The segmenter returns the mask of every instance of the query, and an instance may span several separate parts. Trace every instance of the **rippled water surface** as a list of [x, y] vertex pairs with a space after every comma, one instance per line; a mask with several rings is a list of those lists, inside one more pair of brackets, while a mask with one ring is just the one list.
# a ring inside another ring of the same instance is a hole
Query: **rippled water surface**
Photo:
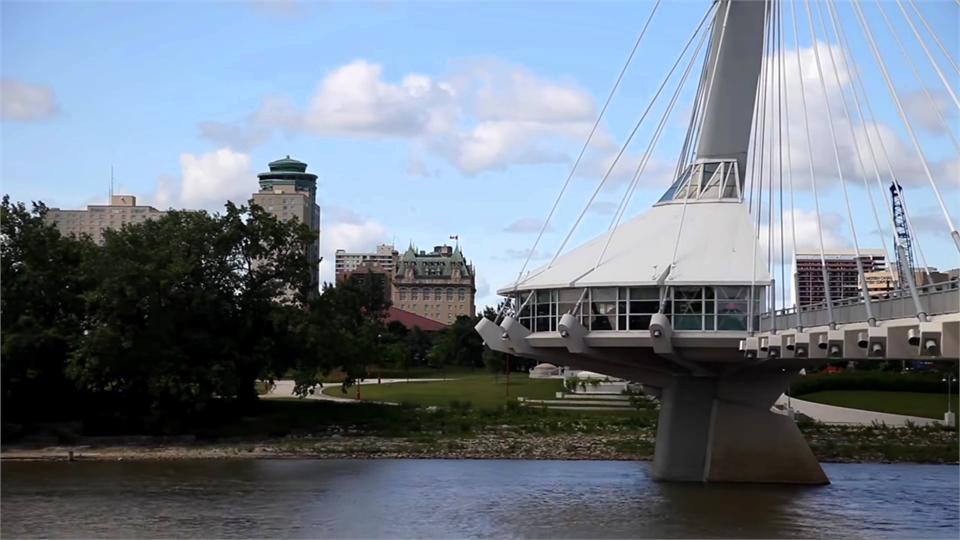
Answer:
[[660, 484], [650, 481], [647, 463], [613, 462], [397, 460], [240, 461], [37, 463], [2, 463], [0, 533], [4, 538], [25, 537], [97, 538], [718, 538], [960, 538], [960, 468], [948, 466], [858, 464], [824, 465], [832, 485], [812, 488]]

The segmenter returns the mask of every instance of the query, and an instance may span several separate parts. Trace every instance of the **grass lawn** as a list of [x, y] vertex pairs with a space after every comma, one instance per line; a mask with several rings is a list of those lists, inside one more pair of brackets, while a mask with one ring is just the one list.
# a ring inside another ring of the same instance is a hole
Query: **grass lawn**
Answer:
[[[797, 399], [830, 405], [865, 410], [929, 418], [943, 419], [944, 414], [947, 410], [947, 396], [943, 394], [904, 392], [866, 391], [825, 391], [796, 396]], [[955, 393], [952, 397], [952, 410], [956, 413], [958, 409], [958, 397]]]
[[[397, 383], [380, 385], [361, 385], [361, 400], [414, 403], [423, 406], [449, 406], [452, 401], [469, 402], [476, 408], [493, 408], [508, 402], [506, 379], [502, 375], [497, 382], [491, 374], [470, 374], [448, 381]], [[513, 374], [510, 379], [509, 390], [509, 398], [525, 397], [535, 399], [549, 399], [555, 397], [556, 392], [563, 391], [563, 381], [558, 379], [532, 379], [525, 374]], [[348, 388], [346, 394], [342, 393], [340, 386], [331, 386], [323, 390], [326, 394], [339, 397], [355, 397], [355, 388]]]

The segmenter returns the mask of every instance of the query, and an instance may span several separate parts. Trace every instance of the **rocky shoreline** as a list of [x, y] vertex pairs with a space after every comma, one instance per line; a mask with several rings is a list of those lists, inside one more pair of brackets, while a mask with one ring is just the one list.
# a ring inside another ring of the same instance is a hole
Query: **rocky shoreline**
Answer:
[[[0, 453], [0, 461], [109, 461], [142, 460], [161, 461], [182, 460], [287, 459], [483, 459], [647, 461], [653, 458], [654, 442], [651, 437], [639, 437], [635, 434], [625, 435], [576, 434], [566, 435], [522, 435], [485, 434], [471, 437], [443, 437], [421, 436], [414, 438], [363, 436], [344, 437], [336, 435], [317, 438], [287, 438], [252, 442], [147, 444], [143, 441], [130, 444], [92, 444], [35, 446], [17, 445], [5, 446]], [[958, 462], [956, 452], [951, 459], [936, 455], [878, 451], [859, 444], [856, 452], [838, 451], [835, 443], [822, 448], [815, 442], [811, 445], [821, 462], [871, 463], [911, 462], [953, 464]]]

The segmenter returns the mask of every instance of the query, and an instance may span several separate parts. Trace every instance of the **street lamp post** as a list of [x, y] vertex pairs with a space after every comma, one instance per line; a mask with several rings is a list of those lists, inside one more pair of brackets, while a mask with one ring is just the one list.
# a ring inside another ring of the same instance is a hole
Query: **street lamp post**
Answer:
[[944, 417], [945, 424], [952, 426], [955, 424], [955, 416], [952, 410], [952, 384], [957, 381], [956, 375], [950, 374], [946, 374], [941, 381], [946, 383], [948, 388], [948, 410]]

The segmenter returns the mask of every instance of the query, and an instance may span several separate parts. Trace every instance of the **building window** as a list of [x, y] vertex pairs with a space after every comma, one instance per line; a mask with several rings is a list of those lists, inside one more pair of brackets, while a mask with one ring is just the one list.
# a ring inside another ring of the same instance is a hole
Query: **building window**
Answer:
[[423, 291], [423, 298], [424, 300], [428, 300], [430, 299], [430, 295], [431, 289], [427, 288], [426, 287]]
[[459, 288], [457, 289], [458, 295], [458, 301], [462, 302], [466, 300], [466, 289], [464, 288]]
[[412, 288], [411, 291], [411, 300], [415, 301], [419, 300], [419, 288]]
[[399, 300], [404, 302], [407, 298], [407, 288], [403, 287], [402, 286], [399, 290]]
[[435, 288], [434, 291], [434, 299], [440, 301], [438, 300], [442, 300], [442, 290], [439, 288]]
[[452, 288], [447, 288], [446, 291], [446, 300], [450, 302], [454, 301], [454, 289]]

